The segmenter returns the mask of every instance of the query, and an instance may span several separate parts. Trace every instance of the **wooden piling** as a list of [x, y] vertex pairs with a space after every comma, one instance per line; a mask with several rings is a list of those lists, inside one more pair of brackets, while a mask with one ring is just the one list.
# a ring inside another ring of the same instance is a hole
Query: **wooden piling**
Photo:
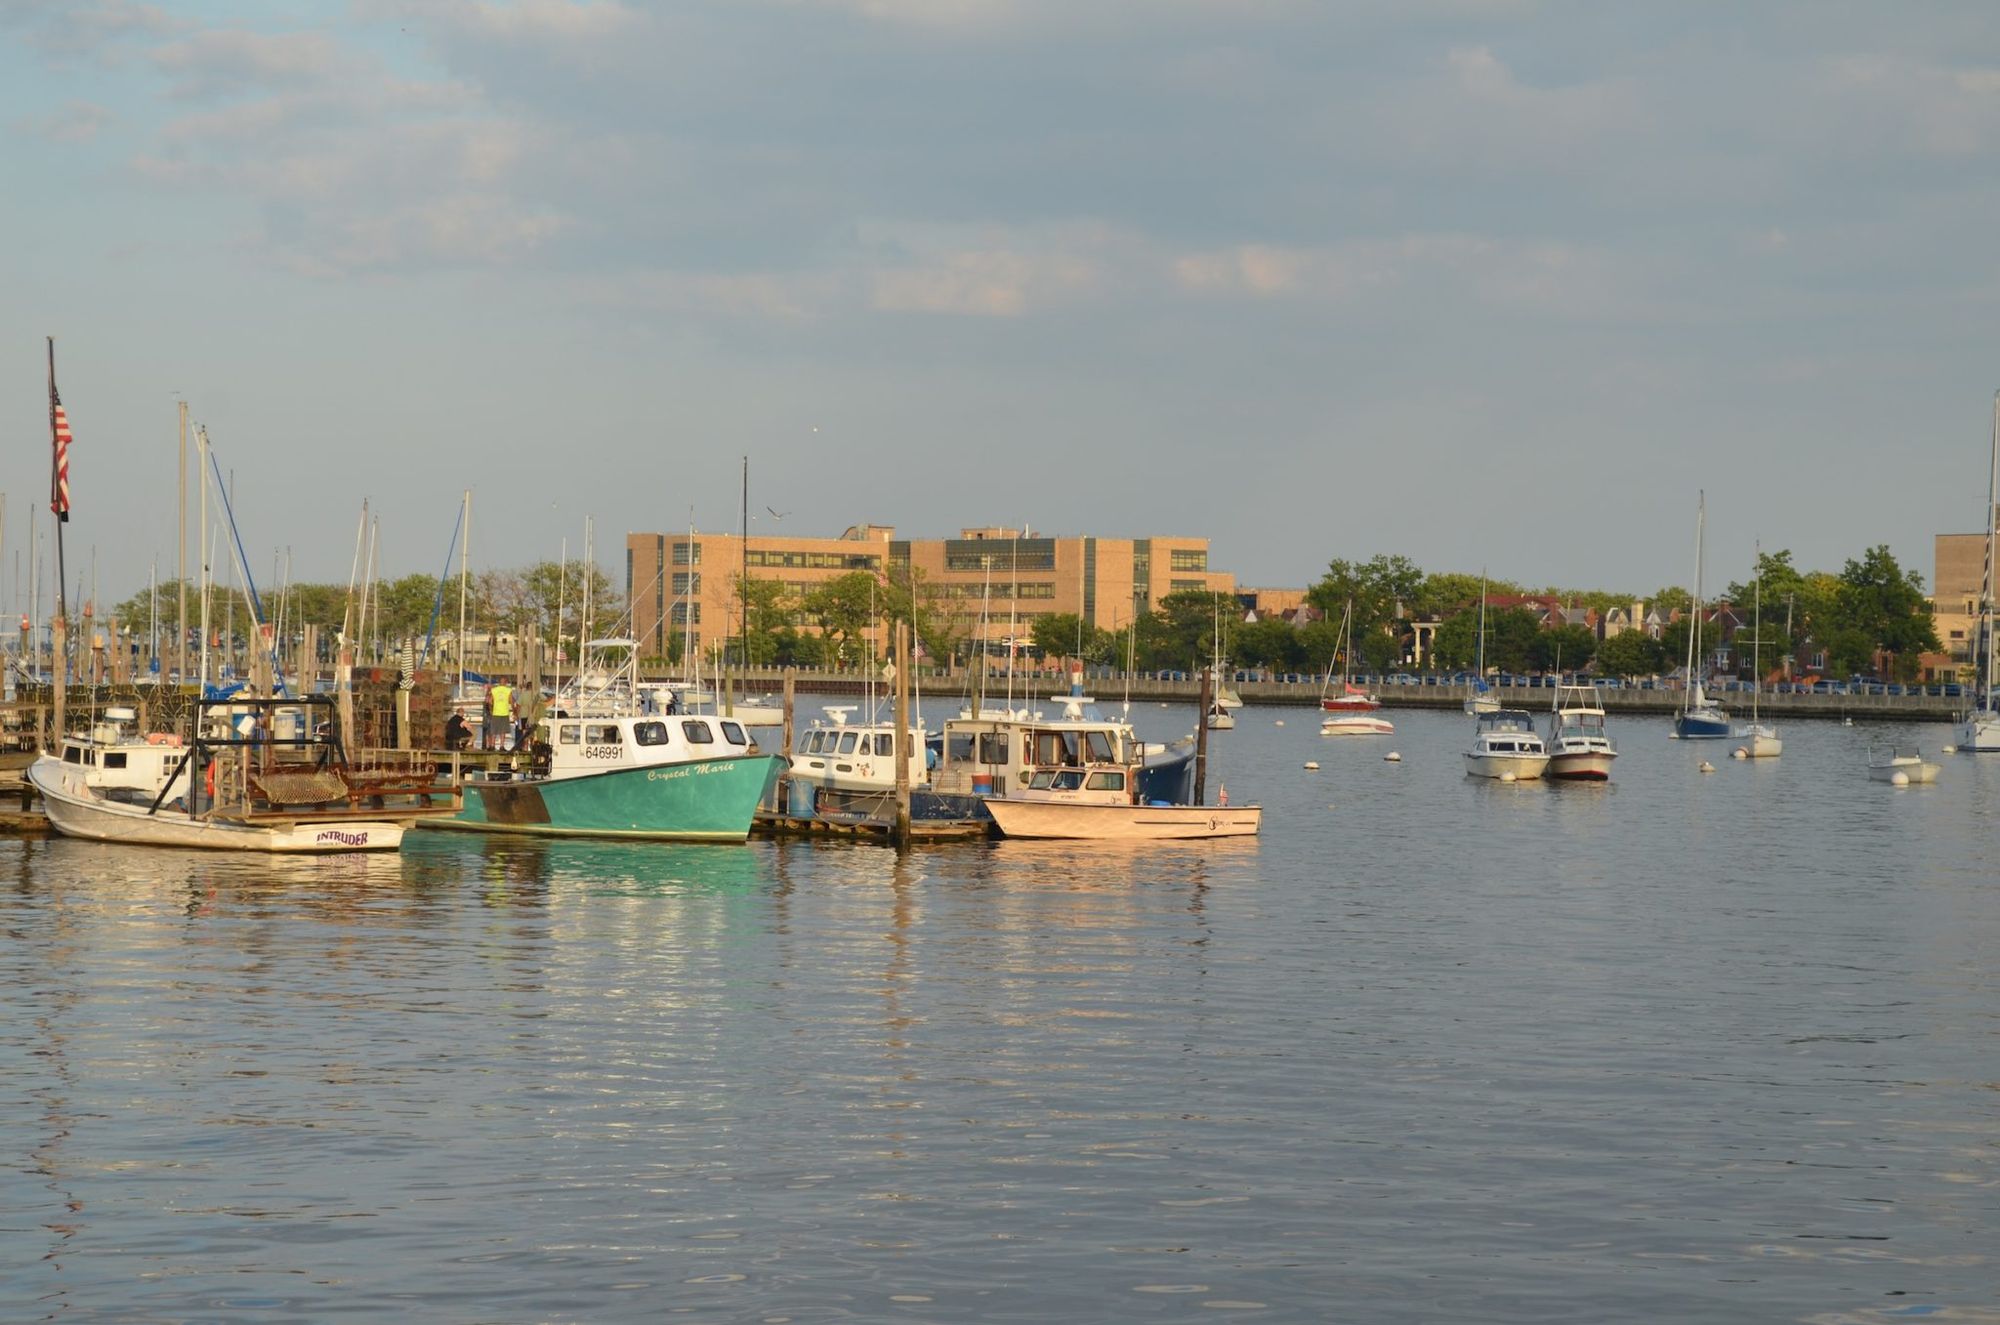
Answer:
[[1195, 770], [1193, 802], [1198, 805], [1206, 804], [1205, 786], [1209, 732], [1208, 717], [1212, 703], [1214, 675], [1212, 669], [1204, 669], [1200, 674], [1200, 685], [1197, 712], [1197, 724]]

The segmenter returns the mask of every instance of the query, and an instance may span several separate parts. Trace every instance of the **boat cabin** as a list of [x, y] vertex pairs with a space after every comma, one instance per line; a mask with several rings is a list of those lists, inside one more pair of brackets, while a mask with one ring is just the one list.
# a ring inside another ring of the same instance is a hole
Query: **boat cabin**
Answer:
[[531, 776], [566, 778], [619, 769], [650, 767], [745, 756], [756, 752], [744, 727], [734, 720], [710, 715], [658, 715], [623, 713], [575, 717], [560, 711], [544, 716], [537, 728]]

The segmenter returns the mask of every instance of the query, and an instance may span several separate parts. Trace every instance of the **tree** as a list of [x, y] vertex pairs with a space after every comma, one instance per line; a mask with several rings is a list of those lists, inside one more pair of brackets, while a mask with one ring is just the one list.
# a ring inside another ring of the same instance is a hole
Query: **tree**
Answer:
[[1536, 615], [1523, 608], [1515, 607], [1496, 612], [1488, 610], [1485, 655], [1487, 663], [1506, 672], [1520, 672], [1529, 670], [1542, 629]]
[[1386, 629], [1371, 630], [1355, 647], [1368, 671], [1377, 673], [1389, 671], [1402, 661], [1404, 653], [1403, 637]]
[[1599, 642], [1594, 632], [1582, 624], [1566, 624], [1549, 629], [1540, 630], [1529, 651], [1531, 665], [1541, 671], [1557, 670], [1576, 671], [1586, 667], [1597, 654]]
[[1446, 620], [1469, 605], [1476, 609], [1483, 587], [1487, 595], [1519, 593], [1519, 587], [1507, 582], [1487, 581], [1480, 576], [1453, 572], [1428, 574], [1407, 604], [1411, 614], [1420, 619]]
[[867, 659], [871, 647], [866, 635], [876, 618], [879, 587], [874, 576], [865, 571], [854, 571], [826, 582], [806, 594], [801, 604], [802, 610], [819, 627], [822, 659], [829, 666], [843, 666]]
[[1299, 631], [1283, 619], [1276, 617], [1264, 617], [1255, 622], [1243, 624], [1235, 630], [1231, 648], [1236, 658], [1243, 666], [1266, 668], [1273, 671], [1300, 671], [1310, 666]]
[[1603, 674], [1625, 678], [1658, 674], [1662, 670], [1663, 651], [1659, 642], [1646, 635], [1643, 630], [1625, 630], [1601, 642], [1595, 655], [1598, 671]]
[[1350, 600], [1353, 604], [1353, 634], [1359, 640], [1368, 631], [1394, 618], [1398, 607], [1415, 602], [1425, 582], [1424, 572], [1405, 556], [1377, 555], [1364, 564], [1338, 559], [1331, 561], [1327, 573], [1307, 591], [1307, 600], [1335, 620], [1341, 616]]
[[1432, 635], [1431, 652], [1431, 665], [1442, 669], [1461, 670], [1473, 667], [1477, 656], [1478, 608], [1474, 606], [1460, 611], [1442, 621]]
[[1192, 589], [1175, 591], [1162, 598], [1159, 613], [1171, 660], [1159, 665], [1181, 669], [1194, 670], [1209, 665], [1213, 658], [1218, 623], [1225, 628], [1240, 620], [1243, 610], [1233, 594]]
[[1835, 628], [1827, 640], [1830, 662], [1837, 656], [1837, 672], [1873, 672], [1876, 652], [1890, 654], [1889, 669], [1898, 680], [1915, 680], [1923, 651], [1937, 651], [1939, 643], [1918, 572], [1903, 572], [1885, 544], [1868, 549], [1859, 560], [1848, 559], [1843, 570], [1833, 612]]
[[1094, 653], [1101, 654], [1102, 631], [1087, 625], [1077, 613], [1053, 613], [1034, 620], [1032, 632], [1034, 647], [1047, 658], [1091, 658]]
[[751, 579], [743, 584], [747, 626], [744, 643], [748, 662], [755, 666], [768, 666], [780, 661], [781, 656], [795, 649], [797, 635], [792, 626], [792, 615], [796, 607], [783, 583], [775, 580]]

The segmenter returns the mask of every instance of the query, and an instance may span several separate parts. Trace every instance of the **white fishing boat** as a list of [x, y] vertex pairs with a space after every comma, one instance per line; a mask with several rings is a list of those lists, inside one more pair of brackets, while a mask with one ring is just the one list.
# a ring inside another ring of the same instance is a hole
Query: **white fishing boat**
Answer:
[[1320, 699], [1320, 706], [1323, 711], [1338, 713], [1370, 712], [1381, 708], [1378, 698], [1350, 680], [1351, 668], [1353, 603], [1350, 598], [1344, 611], [1341, 643], [1336, 661], [1340, 664], [1338, 691], [1333, 689], [1333, 663], [1329, 663], [1328, 678]]
[[140, 735], [130, 710], [112, 709], [86, 733], [64, 735], [56, 752], [42, 754], [27, 771], [53, 827], [65, 836], [121, 844], [274, 853], [319, 853], [395, 849], [412, 820], [448, 812], [448, 793], [436, 784], [434, 770], [418, 763], [360, 770], [349, 765], [333, 729], [330, 697], [243, 697], [199, 702], [192, 742], [163, 734]]
[[1872, 780], [1899, 785], [1920, 785], [1935, 782], [1941, 766], [1925, 759], [1913, 745], [1871, 750], [1867, 770]]
[[1783, 742], [1775, 726], [1761, 721], [1759, 713], [1762, 674], [1761, 655], [1761, 573], [1756, 580], [1752, 636], [1752, 713], [1748, 723], [1738, 727], [1735, 734], [1740, 743], [1738, 748], [1746, 758], [1776, 758], [1782, 754]]
[[1996, 688], [1996, 642], [1994, 634], [1995, 560], [1995, 528], [2000, 519], [2000, 394], [1996, 392], [1989, 480], [1989, 497], [1984, 516], [1986, 546], [1978, 629], [1973, 643], [1974, 657], [1979, 668], [1972, 706], [1959, 719], [1956, 734], [1957, 750], [1970, 753], [2000, 752], [2000, 688]]
[[1557, 685], [1549, 736], [1546, 744], [1548, 755], [1547, 776], [1562, 780], [1608, 781], [1617, 753], [1616, 746], [1605, 730], [1605, 711], [1594, 684]]
[[1522, 781], [1542, 778], [1550, 759], [1544, 740], [1536, 733], [1531, 716], [1526, 711], [1503, 709], [1479, 716], [1472, 749], [1465, 753], [1467, 775], [1488, 779]]
[[1707, 697], [1702, 679], [1705, 664], [1701, 650], [1703, 549], [1705, 518], [1705, 492], [1698, 503], [1696, 569], [1690, 616], [1683, 705], [1673, 722], [1674, 735], [1682, 739], [1712, 739], [1725, 738], [1730, 734], [1729, 715]]
[[[825, 716], [800, 735], [788, 764], [789, 802], [795, 814], [825, 818], [892, 816], [897, 785], [894, 723], [889, 721], [854, 722], [857, 705], [826, 705]], [[907, 782], [916, 797], [924, 794], [936, 753], [930, 747], [920, 718], [908, 729]], [[913, 817], [928, 817], [913, 808]]]
[[1033, 770], [1028, 783], [1011, 796], [987, 802], [995, 824], [1003, 837], [1115, 841], [1183, 840], [1255, 835], [1261, 828], [1261, 806], [1178, 805], [1149, 802], [1139, 798], [1136, 770], [1114, 764], [1086, 764], [1074, 767], [1042, 766]]
[[1474, 676], [1463, 704], [1464, 713], [1475, 716], [1496, 711], [1501, 707], [1501, 701], [1485, 679], [1484, 649], [1487, 607], [1486, 581], [1482, 573]]

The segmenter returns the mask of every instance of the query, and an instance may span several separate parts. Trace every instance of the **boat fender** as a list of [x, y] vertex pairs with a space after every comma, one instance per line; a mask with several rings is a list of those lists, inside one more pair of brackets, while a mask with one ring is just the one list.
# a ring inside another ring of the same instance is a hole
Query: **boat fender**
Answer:
[[1385, 754], [1383, 758], [1385, 762], [1401, 762], [1402, 757], [1399, 752], [1392, 751]]
[[1306, 761], [1303, 766], [1305, 771], [1317, 771], [1319, 767], [1318, 761]]
[[1713, 764], [1704, 760], [1698, 766], [1698, 771], [1702, 773], [1712, 773], [1716, 770]]
[[1732, 757], [1736, 759], [1747, 759], [1748, 755], [1747, 747], [1738, 747], [1732, 752]]

